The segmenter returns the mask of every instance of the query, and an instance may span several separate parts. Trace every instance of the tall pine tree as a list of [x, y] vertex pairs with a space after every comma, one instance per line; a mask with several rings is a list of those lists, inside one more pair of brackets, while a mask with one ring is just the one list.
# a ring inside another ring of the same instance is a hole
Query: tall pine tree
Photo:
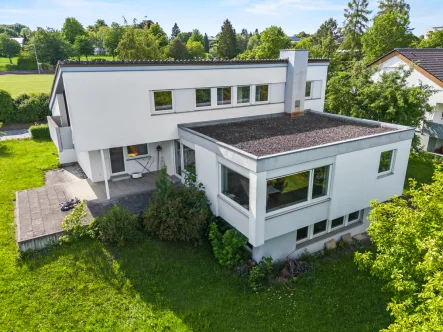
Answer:
[[368, 5], [368, 0], [353, 0], [348, 3], [348, 8], [345, 9], [344, 18], [345, 16], [343, 31], [345, 35], [345, 39], [342, 45], [342, 48], [350, 50], [354, 52], [355, 51], [361, 50], [361, 37], [366, 29], [369, 20], [368, 15], [372, 12], [367, 9]]
[[209, 39], [206, 33], [205, 32], [203, 45], [206, 53], [208, 53], [210, 48]]
[[172, 29], [171, 38], [172, 39], [178, 36], [181, 31], [180, 30], [177, 24], [178, 23], [175, 23]]
[[236, 34], [234, 29], [233, 29], [232, 25], [227, 18], [222, 27], [217, 47], [217, 54], [218, 58], [225, 59], [231, 59], [235, 57], [238, 53], [237, 46]]
[[376, 16], [379, 16], [384, 15], [391, 12], [396, 11], [405, 15], [407, 14], [409, 17], [410, 5], [408, 4], [403, 0], [380, 0], [378, 5], [379, 11]]

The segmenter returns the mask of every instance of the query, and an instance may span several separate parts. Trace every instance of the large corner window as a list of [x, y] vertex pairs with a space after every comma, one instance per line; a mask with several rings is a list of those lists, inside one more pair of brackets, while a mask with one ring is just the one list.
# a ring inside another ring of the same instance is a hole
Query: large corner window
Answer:
[[328, 195], [328, 189], [330, 166], [326, 166], [274, 179], [267, 180], [267, 204], [266, 209], [268, 213], [279, 209], [324, 197]]
[[250, 86], [240, 86], [242, 87], [237, 87], [237, 104], [248, 103], [250, 102]]
[[205, 89], [196, 89], [196, 107], [207, 107], [211, 106], [211, 89], [209, 88]]
[[306, 98], [311, 98], [312, 86], [312, 82], [308, 81], [310, 82], [306, 82], [305, 95]]
[[257, 85], [256, 88], [255, 101], [258, 102], [264, 102], [268, 101], [269, 87], [268, 85]]
[[168, 111], [173, 109], [172, 95], [172, 91], [155, 91], [154, 94], [154, 107], [156, 112]]
[[228, 168], [221, 164], [221, 190], [222, 194], [235, 202], [240, 205], [247, 210], [249, 210], [249, 179]]
[[127, 157], [129, 158], [133, 158], [148, 155], [148, 145], [146, 144], [137, 144], [139, 145], [135, 145], [127, 146]]
[[217, 88], [217, 105], [222, 105], [231, 104], [231, 87], [225, 87], [221, 88]]
[[390, 151], [385, 151], [381, 153], [380, 158], [378, 172], [380, 174], [387, 174], [392, 172], [394, 155], [394, 150], [388, 150]]

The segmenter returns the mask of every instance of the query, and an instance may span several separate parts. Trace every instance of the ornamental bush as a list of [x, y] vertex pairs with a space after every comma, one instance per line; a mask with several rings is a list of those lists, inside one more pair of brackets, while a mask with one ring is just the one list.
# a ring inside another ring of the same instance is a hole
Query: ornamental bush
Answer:
[[0, 122], [7, 123], [12, 122], [15, 114], [14, 109], [14, 105], [13, 100], [9, 92], [8, 92], [4, 90], [0, 90]]
[[233, 228], [228, 230], [223, 234], [221, 233], [217, 224], [213, 222], [210, 226], [209, 238], [213, 247], [214, 255], [221, 265], [227, 267], [232, 268], [238, 264], [244, 259], [245, 255], [243, 248], [247, 243], [247, 238], [237, 230]]
[[15, 98], [14, 101], [15, 112], [13, 122], [33, 122], [45, 120], [48, 115], [50, 115], [49, 102], [49, 95], [45, 93], [40, 93], [38, 94], [22, 94]]
[[40, 124], [42, 125], [37, 124], [37, 125], [32, 126], [29, 128], [32, 138], [37, 139], [43, 139], [48, 140], [50, 139], [50, 135], [49, 128], [47, 124]]
[[59, 239], [61, 243], [70, 242], [81, 238], [85, 236], [89, 236], [89, 232], [85, 224], [85, 219], [87, 215], [84, 209], [85, 207], [85, 201], [81, 202], [81, 203], [74, 207], [73, 211], [68, 215], [64, 219], [61, 226], [64, 233], [64, 235]]
[[[185, 186], [177, 187], [171, 183], [167, 175], [165, 167], [163, 168], [156, 182], [156, 190], [153, 201], [150, 202], [147, 209], [143, 214], [143, 222], [146, 230], [151, 234], [158, 236], [160, 239], [170, 241], [186, 241], [200, 244], [204, 238], [205, 233], [207, 229], [208, 222], [212, 215], [209, 206], [203, 186], [194, 182], [188, 180]], [[189, 179], [195, 177], [186, 177]]]
[[90, 228], [94, 233], [102, 242], [122, 246], [131, 241], [139, 235], [139, 224], [137, 215], [131, 213], [127, 208], [115, 205], [102, 216], [96, 219], [91, 223]]

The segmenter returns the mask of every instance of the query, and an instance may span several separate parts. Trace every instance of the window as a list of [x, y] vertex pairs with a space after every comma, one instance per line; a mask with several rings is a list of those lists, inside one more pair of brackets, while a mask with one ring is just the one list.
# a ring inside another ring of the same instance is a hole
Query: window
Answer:
[[306, 82], [305, 96], [306, 98], [310, 98], [311, 96], [312, 82]]
[[172, 104], [172, 91], [155, 91], [154, 93], [154, 97], [155, 111], [159, 111], [159, 112], [173, 109]]
[[336, 218], [332, 220], [331, 221], [331, 229], [339, 227], [344, 225], [344, 217], [338, 217], [340, 218]]
[[[324, 197], [328, 195], [328, 187], [330, 166], [324, 166], [315, 169], [289, 175], [279, 178], [271, 179], [267, 181], [267, 212], [269, 212], [293, 205]], [[308, 194], [312, 191], [312, 195]]]
[[148, 148], [147, 144], [137, 144], [139, 145], [135, 145], [127, 146], [127, 154], [128, 158], [131, 158], [139, 156], [147, 155], [148, 153]]
[[356, 222], [360, 220], [360, 211], [355, 211], [357, 212], [354, 212], [350, 214], [349, 213], [348, 220], [348, 224], [350, 224]]
[[394, 150], [389, 150], [391, 151], [385, 151], [381, 153], [380, 158], [378, 173], [388, 173], [392, 171], [392, 164], [394, 152]]
[[307, 171], [290, 175], [280, 178], [269, 180], [267, 182], [267, 194], [268, 198], [267, 203], [267, 212], [273, 211], [285, 207], [307, 201], [308, 199], [310, 171]]
[[223, 88], [217, 88], [217, 104], [220, 105], [231, 104], [231, 88], [229, 87], [225, 87]]
[[255, 101], [258, 102], [263, 102], [268, 101], [268, 85], [257, 85], [256, 88], [256, 92]]
[[307, 226], [302, 228], [301, 228], [297, 230], [296, 237], [296, 242], [299, 242], [308, 239], [309, 235], [309, 226]]
[[183, 167], [186, 171], [195, 173], [195, 151], [185, 145], [183, 145]]
[[196, 89], [196, 107], [206, 107], [211, 106], [211, 89], [209, 88], [207, 89]]
[[329, 166], [326, 166], [314, 169], [313, 182], [313, 186], [312, 197], [313, 199], [325, 196], [327, 195], [329, 178]]
[[239, 174], [221, 164], [221, 182], [222, 194], [240, 205], [249, 211], [249, 179]]
[[319, 235], [325, 232], [326, 232], [327, 228], [327, 220], [323, 220], [323, 221], [318, 222], [313, 225], [313, 236]]
[[245, 103], [249, 103], [250, 101], [250, 86], [244, 86], [240, 87], [237, 87], [237, 102], [238, 104]]
[[180, 142], [176, 140], [175, 143], [175, 160], [176, 174], [181, 175], [181, 146]]

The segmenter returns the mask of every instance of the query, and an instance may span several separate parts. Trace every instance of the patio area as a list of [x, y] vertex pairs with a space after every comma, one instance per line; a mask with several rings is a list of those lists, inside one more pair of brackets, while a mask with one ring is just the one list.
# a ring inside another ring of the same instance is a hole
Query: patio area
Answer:
[[[87, 179], [79, 166], [75, 165], [47, 172], [45, 176], [45, 187], [16, 192], [15, 216], [16, 220], [16, 236], [18, 245], [21, 251], [25, 251], [29, 249], [39, 249], [58, 239], [62, 234], [61, 224], [63, 220], [70, 212], [61, 212], [58, 204], [74, 198], [87, 201], [86, 211], [88, 215], [86, 223], [91, 222], [92, 218], [98, 216], [116, 204], [126, 207], [133, 213], [138, 213], [146, 207], [155, 190], [155, 183], [158, 173], [145, 174], [141, 179], [127, 179], [114, 182], [109, 180], [109, 188], [111, 199], [106, 199], [105, 182], [93, 183]], [[179, 184], [180, 180], [174, 176], [169, 179], [175, 184]]]

